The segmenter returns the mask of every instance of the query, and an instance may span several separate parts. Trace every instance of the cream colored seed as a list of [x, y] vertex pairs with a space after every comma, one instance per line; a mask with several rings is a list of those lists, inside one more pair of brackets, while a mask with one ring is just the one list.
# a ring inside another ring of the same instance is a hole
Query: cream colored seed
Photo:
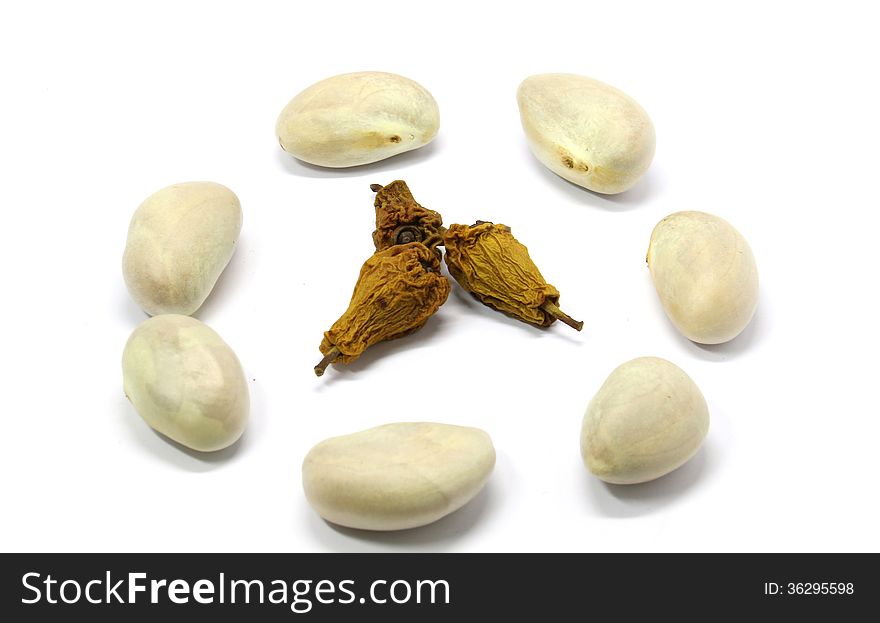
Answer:
[[556, 174], [573, 183], [599, 193], [616, 194], [631, 188], [647, 170], [653, 158], [655, 147], [655, 132], [648, 115], [636, 101], [617, 89], [594, 79], [572, 74], [542, 74], [529, 77], [520, 84], [517, 95], [522, 124], [530, 148], [539, 161]]
[[424, 146], [436, 137], [439, 127], [439, 110], [432, 95], [418, 83], [399, 75], [381, 72], [361, 72], [334, 76], [310, 86], [293, 98], [280, 113], [276, 125], [276, 134], [282, 148], [300, 160], [316, 165], [338, 168], [355, 166], [374, 162]]
[[211, 182], [191, 182], [172, 185], [153, 194], [140, 205], [132, 217], [123, 258], [123, 275], [130, 294], [137, 304], [150, 315], [165, 314], [192, 314], [204, 303], [233, 254], [242, 224], [241, 206], [235, 194], [224, 186]]
[[612, 372], [587, 407], [581, 430], [581, 451], [586, 467], [601, 480], [616, 484], [635, 484], [659, 478], [682, 465], [696, 453], [708, 431], [709, 415], [706, 403], [699, 389], [686, 373], [668, 361], [652, 357], [643, 357], [624, 363]]
[[246, 425], [249, 409], [249, 394], [243, 371], [235, 354], [216, 332], [193, 317], [179, 315], [157, 315], [141, 323], [130, 336], [123, 353], [123, 380], [125, 394], [146, 423], [157, 431], [190, 448], [201, 451], [215, 451], [229, 446], [240, 437]]
[[315, 446], [305, 458], [302, 469], [303, 487], [309, 503], [326, 520], [343, 526], [371, 530], [396, 530], [417, 527], [433, 522], [463, 506], [477, 494], [488, 480], [495, 463], [495, 452], [490, 438], [484, 431], [474, 428], [422, 422], [389, 424], [349, 435], [328, 439]]
[[703, 212], [689, 211], [675, 213], [664, 218], [653, 230], [647, 254], [647, 261], [656, 290], [666, 314], [681, 333], [690, 340], [704, 344], [717, 344], [731, 340], [741, 333], [753, 317], [758, 302], [758, 275], [755, 259], [747, 242], [739, 232], [723, 219]]

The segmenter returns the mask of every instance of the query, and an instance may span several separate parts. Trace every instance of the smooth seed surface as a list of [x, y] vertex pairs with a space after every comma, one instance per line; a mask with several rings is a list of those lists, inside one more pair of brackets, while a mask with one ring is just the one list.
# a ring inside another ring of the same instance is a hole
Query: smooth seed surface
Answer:
[[374, 162], [424, 146], [436, 137], [439, 127], [439, 109], [434, 99], [426, 89], [414, 81], [399, 75], [382, 72], [359, 72], [330, 77], [307, 88], [291, 100], [281, 112], [276, 123], [276, 135], [282, 148], [300, 160], [320, 166], [338, 168], [355, 166]]
[[190, 182], [169, 186], [148, 197], [136, 210], [130, 224], [123, 260], [123, 275], [130, 294], [136, 303], [148, 314], [192, 314], [204, 303], [233, 254], [242, 224], [242, 214], [239, 200], [230, 189], [212, 182]]
[[708, 407], [699, 389], [686, 373], [669, 361], [652, 357], [643, 357], [624, 363], [612, 372], [589, 404], [583, 420], [581, 435], [581, 452], [587, 469], [603, 481], [615, 484], [635, 484], [659, 478], [682, 465], [696, 453], [708, 431], [709, 423]]
[[530, 148], [539, 161], [556, 174], [573, 183], [599, 193], [616, 194], [631, 188], [647, 170], [653, 158], [655, 147], [655, 130], [647, 114], [638, 103], [620, 90], [594, 79], [578, 75], [554, 73], [531, 76], [520, 84], [517, 95], [522, 125]]
[[131, 334], [123, 352], [123, 380], [125, 393], [139, 414], [153, 429], [190, 448], [201, 451], [216, 451], [233, 444], [241, 435], [246, 425], [249, 409], [249, 395], [245, 377], [239, 361], [230, 347], [210, 328], [196, 319], [181, 315], [158, 315], [144, 321]]
[[303, 487], [309, 503], [324, 519], [337, 524], [354, 528], [385, 531], [412, 528], [431, 523], [463, 506], [477, 494], [488, 480], [495, 463], [495, 453], [490, 437], [480, 429], [442, 424], [421, 422], [390, 424], [348, 435], [325, 440], [314, 447], [305, 458], [302, 469]]
[[656, 290], [666, 314], [681, 333], [694, 342], [705, 344], [719, 344], [733, 339], [743, 331], [754, 315], [758, 300], [758, 274], [755, 259], [747, 242], [739, 232], [723, 219], [703, 212], [688, 211], [675, 213], [663, 219], [653, 230], [647, 254], [647, 261]]

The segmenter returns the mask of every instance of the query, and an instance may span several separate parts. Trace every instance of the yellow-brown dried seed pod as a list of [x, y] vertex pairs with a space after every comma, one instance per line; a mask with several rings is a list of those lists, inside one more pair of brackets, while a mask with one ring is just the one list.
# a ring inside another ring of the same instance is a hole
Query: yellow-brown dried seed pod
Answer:
[[573, 320], [558, 308], [559, 292], [553, 285], [548, 284], [529, 256], [527, 248], [512, 235], [510, 228], [505, 225], [479, 221], [473, 226], [452, 224], [443, 235], [446, 263], [450, 273], [462, 287], [488, 306], [531, 324], [544, 327], [548, 326], [558, 319], [580, 331], [584, 322]]
[[347, 310], [324, 335], [319, 351], [326, 356], [315, 368], [315, 373], [320, 377], [328, 365], [334, 362], [349, 363], [357, 358], [370, 346], [379, 342], [407, 335], [421, 328], [446, 300], [451, 289], [449, 281], [440, 271], [440, 261], [436, 253], [421, 243], [415, 242], [396, 246], [377, 252], [364, 263]]
[[372, 184], [371, 189], [377, 193], [374, 202], [376, 214], [376, 229], [372, 235], [376, 250], [382, 250], [398, 244], [405, 244], [411, 242], [423, 242], [430, 247], [430, 240], [439, 240], [439, 236], [442, 232], [442, 218], [439, 213], [424, 207], [416, 202], [406, 183], [401, 180], [397, 180], [386, 186]]

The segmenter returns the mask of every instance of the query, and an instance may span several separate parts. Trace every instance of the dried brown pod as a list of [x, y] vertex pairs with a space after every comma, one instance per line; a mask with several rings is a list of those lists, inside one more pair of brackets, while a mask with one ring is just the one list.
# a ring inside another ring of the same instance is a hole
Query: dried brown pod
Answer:
[[397, 180], [386, 186], [371, 184], [370, 189], [377, 193], [374, 202], [376, 217], [376, 229], [372, 235], [376, 250], [383, 250], [395, 245], [413, 242], [424, 242], [428, 247], [435, 238], [438, 242], [443, 229], [441, 215], [418, 204], [404, 181]]
[[317, 376], [321, 376], [328, 365], [335, 362], [349, 363], [357, 358], [371, 345], [406, 335], [420, 329], [446, 300], [451, 287], [448, 279], [441, 274], [440, 260], [435, 250], [417, 242], [396, 246], [377, 252], [364, 263], [347, 310], [324, 335], [320, 350], [324, 357], [314, 369]]
[[443, 235], [446, 262], [449, 272], [461, 286], [484, 304], [528, 323], [545, 327], [559, 320], [580, 332], [584, 322], [574, 320], [558, 308], [560, 294], [555, 287], [547, 283], [529, 256], [527, 248], [514, 237], [506, 225], [478, 221], [474, 226], [452, 224]]

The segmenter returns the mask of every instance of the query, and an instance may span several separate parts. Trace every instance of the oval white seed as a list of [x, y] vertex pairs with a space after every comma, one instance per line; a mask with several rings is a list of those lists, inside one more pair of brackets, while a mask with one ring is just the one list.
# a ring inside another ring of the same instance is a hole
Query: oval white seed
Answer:
[[148, 197], [136, 210], [130, 224], [123, 260], [123, 275], [130, 295], [147, 314], [192, 314], [203, 304], [233, 255], [242, 224], [242, 214], [239, 200], [233, 192], [224, 186], [211, 182], [189, 182], [169, 186]]
[[694, 342], [705, 344], [717, 344], [731, 340], [741, 333], [753, 317], [758, 302], [758, 275], [755, 259], [747, 242], [737, 230], [723, 219], [703, 212], [688, 211], [675, 213], [661, 220], [653, 230], [647, 254], [647, 261], [656, 290], [666, 314], [681, 333]]
[[422, 422], [418, 423], [394, 423], [323, 441], [314, 447], [305, 458], [302, 469], [303, 487], [309, 503], [326, 520], [340, 525], [367, 530], [396, 530], [417, 527], [433, 522], [463, 506], [478, 493], [487, 481], [495, 463], [495, 452], [490, 438], [484, 431], [474, 428]]
[[282, 148], [300, 160], [320, 166], [338, 168], [355, 166], [374, 162], [427, 145], [437, 134], [439, 127], [439, 109], [432, 95], [417, 82], [395, 74], [380, 72], [359, 72], [330, 77], [307, 88], [291, 100], [281, 112], [276, 123], [276, 135]]
[[655, 147], [655, 132], [648, 115], [638, 103], [620, 90], [594, 79], [578, 75], [553, 73], [530, 76], [519, 85], [517, 96], [522, 125], [530, 148], [539, 161], [556, 174], [573, 183], [599, 193], [616, 194], [631, 188], [647, 170], [653, 158]]
[[168, 314], [155, 316], [142, 322], [130, 336], [123, 353], [123, 380], [125, 393], [139, 414], [153, 429], [190, 448], [201, 451], [216, 451], [233, 444], [241, 435], [246, 425], [249, 409], [249, 395], [245, 377], [239, 361], [230, 347], [208, 326], [189, 316]]
[[686, 373], [669, 361], [653, 357], [643, 357], [624, 363], [612, 372], [589, 404], [584, 417], [581, 432], [581, 451], [586, 467], [601, 480], [615, 484], [635, 484], [656, 479], [678, 468], [696, 453], [708, 431], [709, 423], [708, 407], [699, 389]]

